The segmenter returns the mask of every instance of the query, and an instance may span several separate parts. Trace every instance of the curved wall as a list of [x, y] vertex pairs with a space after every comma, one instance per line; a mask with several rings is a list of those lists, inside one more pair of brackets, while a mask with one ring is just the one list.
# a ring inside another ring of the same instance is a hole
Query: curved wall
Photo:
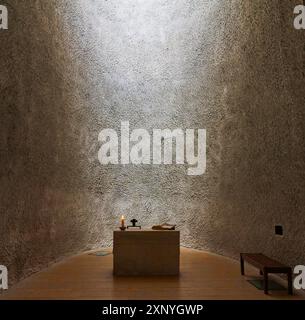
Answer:
[[[262, 251], [290, 264], [305, 263], [303, 230], [305, 226], [303, 209], [305, 203], [304, 122], [304, 32], [293, 30], [293, 7], [299, 1], [279, 1], [161, 0], [83, 1], [79, 0], [51, 1], [34, 0], [28, 1], [7, 0], [1, 2], [9, 7], [9, 31], [0, 32], [1, 48], [0, 68], [1, 102], [0, 134], [2, 155], [0, 160], [1, 186], [0, 263], [8, 265], [11, 283], [64, 256], [92, 248], [111, 245], [112, 231], [121, 214], [138, 219], [143, 226], [166, 222], [176, 223], [181, 231], [183, 245], [207, 250], [234, 257], [242, 251]], [[121, 119], [130, 122], [132, 128], [207, 128], [207, 171], [204, 176], [188, 177], [183, 166], [101, 166], [98, 161], [98, 133], [105, 128], [119, 129]], [[274, 224], [283, 224], [284, 238], [274, 237]]]

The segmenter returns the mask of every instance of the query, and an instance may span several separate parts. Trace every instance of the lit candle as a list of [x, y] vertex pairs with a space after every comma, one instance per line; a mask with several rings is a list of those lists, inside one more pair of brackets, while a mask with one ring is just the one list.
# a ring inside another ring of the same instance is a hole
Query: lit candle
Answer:
[[124, 228], [125, 226], [125, 219], [124, 214], [121, 218], [121, 227]]

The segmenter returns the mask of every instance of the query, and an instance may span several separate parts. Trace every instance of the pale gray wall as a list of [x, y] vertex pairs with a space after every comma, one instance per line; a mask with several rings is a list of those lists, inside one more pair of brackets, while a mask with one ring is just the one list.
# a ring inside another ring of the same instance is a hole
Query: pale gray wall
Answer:
[[[261, 251], [290, 264], [305, 263], [304, 216], [305, 189], [304, 32], [293, 30], [293, 7], [300, 1], [252, 0], [56, 0], [2, 0], [9, 8], [9, 31], [0, 31], [1, 54], [0, 59], [1, 116], [0, 121], [1, 155], [0, 162], [1, 184], [0, 263], [8, 265], [12, 282], [64, 256], [95, 247], [112, 245], [112, 231], [121, 214], [138, 219], [143, 226], [163, 222], [176, 223], [181, 231], [182, 244], [234, 257], [241, 251]], [[170, 166], [114, 166], [102, 167], [97, 160], [99, 130], [109, 127], [119, 129], [120, 120], [129, 120], [133, 128], [206, 128], [208, 133], [208, 149], [207, 172], [204, 176], [192, 177], [186, 175], [184, 167]], [[285, 235], [282, 239], [274, 236], [274, 224], [283, 224]]]

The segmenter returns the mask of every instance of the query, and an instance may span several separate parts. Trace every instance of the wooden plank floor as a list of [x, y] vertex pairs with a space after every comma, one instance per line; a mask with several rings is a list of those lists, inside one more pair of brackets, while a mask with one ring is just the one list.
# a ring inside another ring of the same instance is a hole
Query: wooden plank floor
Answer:
[[[287, 295], [286, 291], [271, 292], [268, 296], [248, 283], [245, 277], [240, 276], [239, 262], [220, 256], [196, 250], [181, 248], [181, 275], [177, 277], [112, 277], [112, 255], [104, 256], [89, 255], [88, 253], [72, 257], [36, 274], [22, 281], [0, 296], [1, 299], [119, 299], [154, 299], [158, 300], [177, 299], [304, 299], [304, 296], [296, 295], [292, 297]], [[258, 271], [246, 265], [246, 271], [249, 275], [258, 276]], [[104, 249], [110, 252], [112, 249]]]

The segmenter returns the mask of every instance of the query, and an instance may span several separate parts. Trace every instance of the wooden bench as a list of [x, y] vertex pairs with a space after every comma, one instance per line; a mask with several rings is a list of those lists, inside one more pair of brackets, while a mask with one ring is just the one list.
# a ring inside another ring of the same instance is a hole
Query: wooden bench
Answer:
[[244, 263], [245, 261], [252, 265], [260, 270], [260, 274], [264, 276], [264, 293], [268, 295], [268, 273], [275, 273], [279, 274], [280, 273], [287, 274], [288, 282], [288, 293], [292, 295], [293, 294], [292, 279], [292, 268], [284, 265], [279, 262], [268, 257], [260, 253], [241, 253], [240, 256], [241, 274], [244, 275]]

